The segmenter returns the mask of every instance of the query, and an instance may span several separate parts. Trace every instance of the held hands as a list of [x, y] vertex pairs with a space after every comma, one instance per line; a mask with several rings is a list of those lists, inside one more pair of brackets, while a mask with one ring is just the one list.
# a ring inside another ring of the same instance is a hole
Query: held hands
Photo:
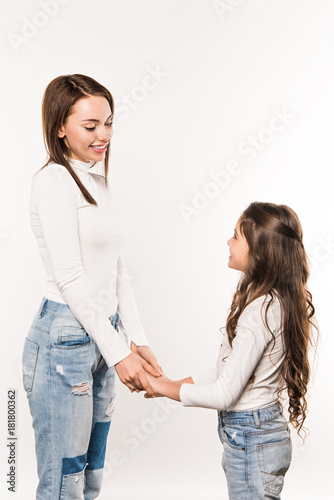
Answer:
[[141, 358], [142, 365], [146, 372], [147, 372], [155, 377], [158, 377], [164, 374], [164, 373], [155, 356], [149, 346], [137, 346], [131, 341], [131, 351]]
[[[179, 401], [179, 388], [181, 384], [175, 381], [170, 380], [164, 373], [161, 367], [158, 363], [154, 354], [148, 346], [141, 346], [139, 347], [132, 343], [131, 346], [131, 350], [139, 356], [140, 356], [142, 365], [146, 372], [146, 378], [151, 389], [151, 392], [146, 390], [144, 397], [149, 398], [166, 396]], [[135, 389], [137, 393], [141, 389]]]
[[161, 376], [158, 378], [152, 377], [152, 376], [148, 374], [147, 377], [153, 391], [153, 395], [146, 392], [144, 395], [145, 398], [149, 399], [157, 397], [163, 397], [165, 396], [164, 392], [164, 385], [169, 382], [173, 382], [165, 375]]
[[175, 381], [170, 379], [165, 375], [154, 354], [148, 346], [137, 346], [131, 342], [131, 347], [132, 353], [114, 366], [121, 381], [129, 388], [131, 392], [136, 392], [145, 391], [144, 398], [160, 397], [164, 396], [180, 402], [180, 388], [183, 383], [195, 383], [191, 377]]
[[144, 390], [149, 394], [153, 396], [154, 392], [148, 379], [148, 375], [151, 374], [152, 378], [158, 377], [164, 373], [161, 367], [158, 363], [154, 354], [148, 346], [142, 346], [138, 347], [131, 343], [131, 349], [133, 352], [124, 359], [115, 365], [115, 369], [122, 383], [124, 383], [131, 391], [131, 392]]

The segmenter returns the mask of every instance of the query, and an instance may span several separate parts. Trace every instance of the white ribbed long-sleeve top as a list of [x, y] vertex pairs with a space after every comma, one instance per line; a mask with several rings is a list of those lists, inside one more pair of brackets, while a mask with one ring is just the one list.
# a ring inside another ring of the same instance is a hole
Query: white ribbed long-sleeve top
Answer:
[[[30, 222], [46, 272], [46, 284], [45, 297], [56, 302], [68, 304], [73, 314], [97, 344], [108, 366], [112, 366], [123, 359], [131, 353], [130, 346], [131, 339], [137, 346], [148, 345], [139, 317], [128, 274], [121, 256], [121, 251], [126, 239], [126, 227], [116, 212], [110, 188], [105, 188], [104, 177], [89, 171], [94, 163], [70, 159], [70, 163], [82, 182], [99, 205], [95, 206], [86, 201], [74, 180], [65, 167], [55, 163], [51, 163], [36, 173], [32, 178], [29, 207]], [[120, 317], [120, 332], [115, 331], [108, 318], [118, 310]]]
[[[277, 392], [282, 386], [282, 380], [280, 374], [280, 367], [284, 357], [284, 351], [281, 328], [281, 309], [279, 300], [275, 296], [269, 307], [267, 316], [268, 327], [265, 320], [265, 310], [269, 300], [269, 296], [262, 296], [250, 303], [241, 314], [236, 329], [236, 334], [231, 347], [225, 330], [220, 352], [215, 366], [192, 376], [194, 384], [183, 383], [180, 387], [180, 400], [184, 406], [192, 406], [231, 411], [243, 411], [250, 410], [267, 405], [277, 400]], [[254, 381], [249, 383], [250, 378], [254, 374]]]

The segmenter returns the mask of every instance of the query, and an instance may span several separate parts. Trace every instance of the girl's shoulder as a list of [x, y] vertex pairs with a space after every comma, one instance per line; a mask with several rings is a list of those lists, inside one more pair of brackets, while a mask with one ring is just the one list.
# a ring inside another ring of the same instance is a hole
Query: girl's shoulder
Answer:
[[261, 296], [253, 300], [246, 306], [245, 310], [246, 312], [246, 309], [252, 310], [251, 309], [255, 310], [256, 309], [260, 310], [267, 307], [278, 308], [280, 308], [280, 302], [279, 298], [275, 292], [271, 292], [273, 293], [268, 293]]
[[255, 299], [246, 306], [239, 318], [238, 326], [246, 326], [251, 329], [256, 329], [269, 326], [270, 330], [279, 330], [281, 323], [281, 304], [277, 295], [275, 293], [263, 295]]

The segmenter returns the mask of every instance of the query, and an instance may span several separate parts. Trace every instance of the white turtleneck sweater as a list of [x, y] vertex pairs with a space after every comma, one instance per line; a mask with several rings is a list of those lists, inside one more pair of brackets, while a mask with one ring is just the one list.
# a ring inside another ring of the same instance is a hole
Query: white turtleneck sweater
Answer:
[[[280, 367], [284, 357], [284, 350], [281, 331], [281, 309], [279, 300], [275, 297], [269, 307], [267, 319], [270, 331], [266, 325], [265, 316], [265, 310], [270, 297], [261, 296], [249, 304], [240, 316], [236, 330], [236, 334], [231, 347], [225, 330], [220, 352], [215, 366], [198, 374], [192, 376], [194, 384], [183, 383], [180, 387], [180, 399], [183, 405], [215, 409], [221, 411], [246, 411], [265, 406], [278, 400], [277, 391], [282, 388], [282, 379], [280, 373]], [[254, 373], [254, 380], [250, 383], [248, 382]]]
[[[32, 179], [29, 209], [31, 226], [45, 267], [47, 279], [45, 297], [53, 301], [68, 304], [73, 314], [96, 343], [108, 366], [112, 366], [126, 357], [131, 353], [130, 346], [132, 340], [137, 346], [148, 345], [138, 314], [128, 274], [120, 254], [125, 241], [126, 231], [124, 224], [115, 211], [114, 203], [109, 187], [105, 188], [103, 176], [90, 172], [93, 162], [87, 163], [71, 159], [70, 163], [82, 182], [99, 205], [95, 206], [86, 201], [75, 181], [64, 166], [52, 163], [37, 172]], [[120, 318], [120, 332], [115, 331], [108, 318], [118, 310]]]

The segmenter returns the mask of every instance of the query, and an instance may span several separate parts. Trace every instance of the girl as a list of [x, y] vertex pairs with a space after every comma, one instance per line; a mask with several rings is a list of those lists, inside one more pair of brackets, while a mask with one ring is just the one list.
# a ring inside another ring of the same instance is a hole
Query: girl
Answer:
[[[49, 157], [47, 163], [34, 175], [31, 186], [30, 207], [30, 219], [47, 275], [46, 291], [26, 338], [23, 353], [23, 382], [28, 399], [34, 427], [39, 481], [36, 498], [40, 500], [54, 500], [95, 499], [100, 491], [105, 457], [106, 441], [114, 408], [115, 388], [115, 372], [131, 391], [145, 390], [153, 394], [145, 372], [158, 377], [162, 371], [149, 347], [139, 319], [129, 279], [120, 253], [124, 244], [125, 230], [122, 222], [116, 215], [107, 178], [109, 153], [114, 111], [113, 98], [108, 90], [90, 77], [76, 74], [61, 76], [53, 80], [45, 91], [42, 108], [43, 130]], [[90, 169], [101, 160], [104, 166], [104, 176], [93, 173]]]
[[218, 433], [224, 449], [222, 464], [226, 475], [230, 499], [236, 500], [272, 498], [279, 499], [283, 487], [284, 477], [291, 463], [291, 445], [290, 432], [278, 398], [286, 388], [289, 400], [289, 420], [300, 434], [306, 416], [307, 408], [306, 393], [310, 375], [308, 356], [312, 327], [311, 319], [315, 312], [311, 295], [306, 287], [309, 274], [306, 255], [302, 240], [302, 229], [296, 213], [287, 206], [256, 202], [251, 204], [239, 218], [233, 237], [227, 242], [230, 248], [229, 267], [241, 271], [242, 275], [233, 298], [217, 363], [215, 367], [198, 375], [177, 381], [172, 381], [165, 376], [158, 378], [147, 376], [157, 396], [162, 395], [182, 402], [184, 406], [197, 406], [218, 410]]

